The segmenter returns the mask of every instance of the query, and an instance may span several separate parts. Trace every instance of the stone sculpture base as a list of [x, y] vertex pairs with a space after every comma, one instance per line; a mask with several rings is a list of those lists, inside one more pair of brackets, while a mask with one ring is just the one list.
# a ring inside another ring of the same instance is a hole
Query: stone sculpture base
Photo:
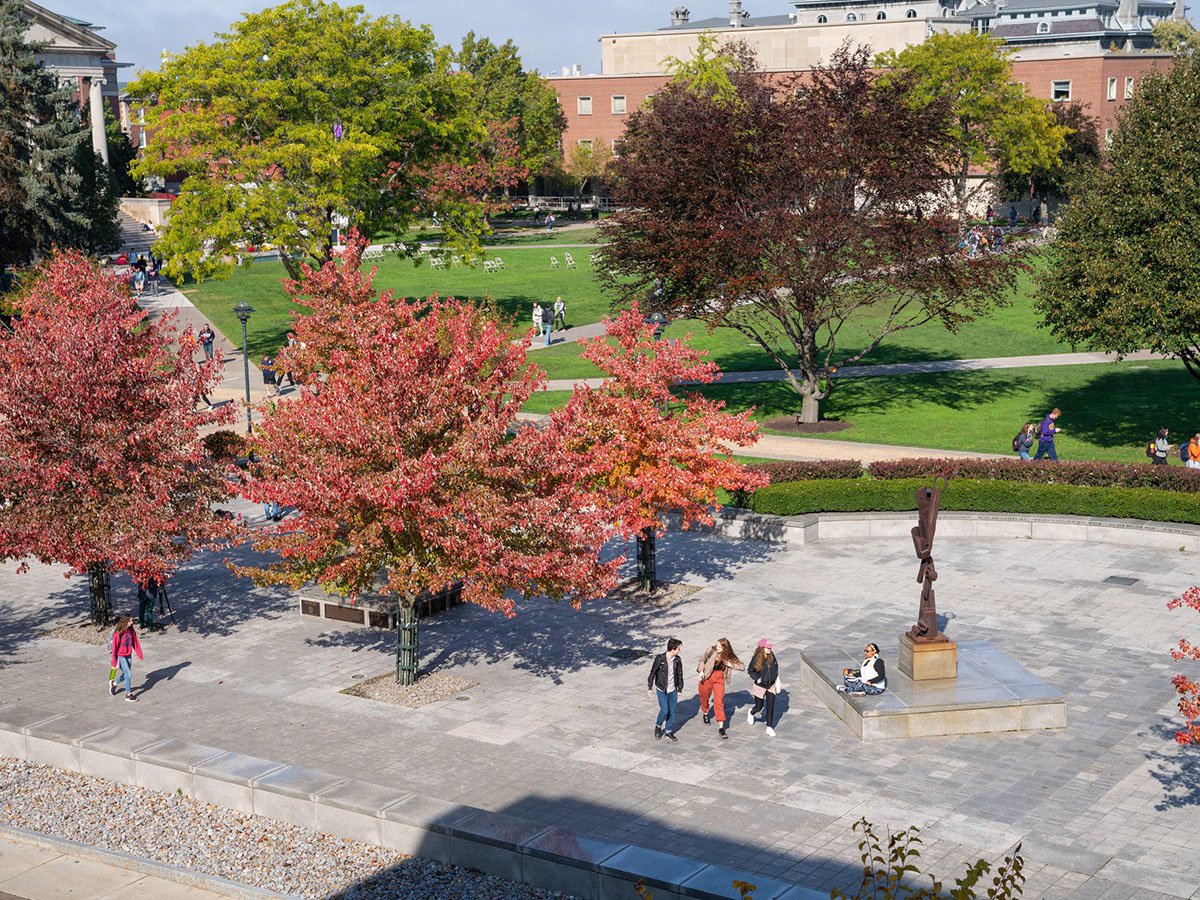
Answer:
[[914, 681], [955, 678], [958, 671], [957, 644], [951, 641], [924, 643], [914, 641], [906, 632], [899, 637], [899, 652], [897, 661], [900, 671]]
[[960, 642], [958, 678], [917, 681], [887, 665], [888, 688], [882, 695], [852, 696], [835, 691], [842, 682], [841, 669], [860, 666], [860, 656], [826, 646], [810, 647], [802, 653], [801, 680], [854, 734], [863, 741], [998, 732], [1018, 732], [1066, 727], [1066, 697], [986, 641]]

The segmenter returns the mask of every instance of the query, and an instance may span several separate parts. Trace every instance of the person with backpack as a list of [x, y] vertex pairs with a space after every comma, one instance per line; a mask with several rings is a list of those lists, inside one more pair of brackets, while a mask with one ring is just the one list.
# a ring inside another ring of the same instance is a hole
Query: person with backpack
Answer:
[[[112, 670], [118, 669], [123, 680], [126, 694], [125, 699], [130, 702], [137, 702], [138, 698], [132, 694], [132, 657], [135, 652], [139, 660], [144, 659], [132, 617], [126, 615], [119, 619], [111, 639], [110, 676], [116, 675]], [[116, 696], [119, 690], [118, 679], [111, 677], [109, 684], [110, 696]]]
[[1151, 459], [1151, 463], [1157, 465], [1167, 465], [1171, 446], [1168, 442], [1169, 430], [1165, 428], [1160, 428], [1157, 433], [1156, 439], [1148, 450], [1148, 454]]
[[1030, 452], [1033, 444], [1035, 424], [1032, 422], [1027, 422], [1012, 440], [1012, 448], [1018, 455], [1021, 460], [1026, 461], [1030, 461]]

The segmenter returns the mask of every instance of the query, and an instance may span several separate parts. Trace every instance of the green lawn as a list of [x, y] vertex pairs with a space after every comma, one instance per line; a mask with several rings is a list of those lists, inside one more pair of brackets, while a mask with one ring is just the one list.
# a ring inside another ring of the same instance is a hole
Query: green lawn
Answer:
[[[561, 250], [550, 248], [490, 252], [489, 256], [501, 256], [507, 269], [490, 274], [480, 266], [432, 270], [426, 261], [415, 267], [412, 262], [390, 255], [379, 262], [375, 285], [409, 297], [426, 296], [435, 293], [468, 298], [478, 302], [489, 302], [520, 331], [530, 326], [533, 301], [551, 302], [560, 294], [567, 304], [568, 325], [597, 323], [610, 307], [594, 277], [588, 251], [572, 252], [577, 268], [567, 270]], [[231, 309], [240, 300], [247, 300], [255, 309], [248, 332], [250, 355], [256, 358], [283, 345], [290, 326], [290, 305], [280, 283], [287, 276], [278, 261], [259, 261], [237, 271], [226, 281], [211, 280], [183, 288], [191, 300], [226, 336], [240, 345], [240, 326]], [[550, 256], [559, 258], [560, 269], [551, 268]], [[569, 356], [578, 354], [572, 347]]]
[[[862, 442], [1009, 454], [1011, 438], [1025, 421], [1039, 419], [1055, 405], [1063, 410], [1057, 447], [1062, 458], [1139, 462], [1145, 460], [1143, 449], [1159, 426], [1171, 429], [1173, 442], [1200, 429], [1200, 391], [1180, 363], [1171, 361], [1151, 361], [853, 379], [843, 380], [823, 407], [823, 416], [853, 423], [847, 430], [811, 437]], [[732, 411], [755, 407], [755, 417], [762, 420], [795, 412], [800, 399], [782, 382], [704, 387], [703, 394], [725, 400]], [[525, 408], [531, 412], [545, 412], [566, 401], [566, 392], [542, 392], [530, 399]]]

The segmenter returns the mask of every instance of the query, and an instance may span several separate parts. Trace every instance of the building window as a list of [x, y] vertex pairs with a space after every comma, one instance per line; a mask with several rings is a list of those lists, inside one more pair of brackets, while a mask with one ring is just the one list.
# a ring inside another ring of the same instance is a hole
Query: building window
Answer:
[[622, 115], [626, 114], [627, 108], [626, 97], [623, 95], [614, 95], [611, 99], [612, 108], [611, 110], [614, 115]]
[[139, 148], [145, 149], [147, 145], [146, 133], [145, 129], [141, 129], [139, 133]]
[[1037, 34], [1048, 34], [1050, 31], [1050, 24], [1047, 22], [1039, 22], [1037, 26]]
[[827, 23], [827, 16], [822, 14], [817, 17], [816, 22], [819, 24], [823, 24]]
[[593, 147], [593, 141], [590, 139], [580, 139], [577, 141], [578, 147], [582, 150], [586, 150], [590, 152]]
[[592, 98], [589, 96], [582, 96], [578, 98], [577, 105], [577, 111], [579, 115], [592, 115]]
[[1105, 150], [1111, 149], [1114, 133], [1113, 129], [1109, 128], [1105, 130], [1104, 141]]
[[1071, 98], [1071, 81], [1067, 80], [1061, 81], [1053, 81], [1051, 87], [1051, 99], [1054, 101], [1069, 101]]
[[846, 22], [857, 22], [857, 16], [853, 13], [848, 13], [846, 16]]
[[915, 9], [908, 9], [905, 14], [905, 17], [911, 19], [917, 17], [917, 13]]
[[145, 111], [144, 107], [139, 107], [137, 111], [137, 120], [139, 124], [145, 124]]
[[1124, 97], [1127, 100], [1133, 99], [1134, 93], [1135, 79], [1131, 76], [1125, 78]]
[[1115, 77], [1109, 77], [1107, 84], [1107, 99], [1114, 102], [1117, 98], [1117, 91], [1118, 79]]
[[875, 16], [876, 20], [886, 20], [887, 17], [885, 11], [878, 11]]
[[612, 143], [612, 154], [614, 158], [619, 157], [624, 143], [623, 139], [614, 139]]

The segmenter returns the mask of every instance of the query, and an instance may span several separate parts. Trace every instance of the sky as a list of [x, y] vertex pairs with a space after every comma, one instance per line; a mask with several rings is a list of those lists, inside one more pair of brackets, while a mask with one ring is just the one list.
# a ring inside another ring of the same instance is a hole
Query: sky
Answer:
[[[415, 23], [431, 25], [439, 42], [457, 45], [463, 34], [470, 30], [499, 42], [511, 37], [519, 47], [525, 64], [546, 74], [558, 74], [563, 66], [579, 64], [587, 74], [600, 72], [598, 36], [603, 33], [649, 30], [670, 25], [670, 11], [681, 0], [603, 0], [599, 3], [580, 0], [432, 0], [423, 3], [412, 0], [357, 0], [371, 15], [394, 14]], [[224, 31], [246, 12], [261, 10], [283, 0], [35, 0], [48, 9], [105, 27], [101, 34], [117, 44], [118, 60], [135, 64], [135, 68], [122, 71], [121, 82], [131, 81], [137, 68], [157, 68], [163, 48], [175, 53], [192, 44], [210, 41], [215, 32]], [[728, 13], [728, 0], [683, 0], [695, 19]], [[754, 15], [784, 14], [793, 7], [785, 0], [751, 0], [745, 5]]]

